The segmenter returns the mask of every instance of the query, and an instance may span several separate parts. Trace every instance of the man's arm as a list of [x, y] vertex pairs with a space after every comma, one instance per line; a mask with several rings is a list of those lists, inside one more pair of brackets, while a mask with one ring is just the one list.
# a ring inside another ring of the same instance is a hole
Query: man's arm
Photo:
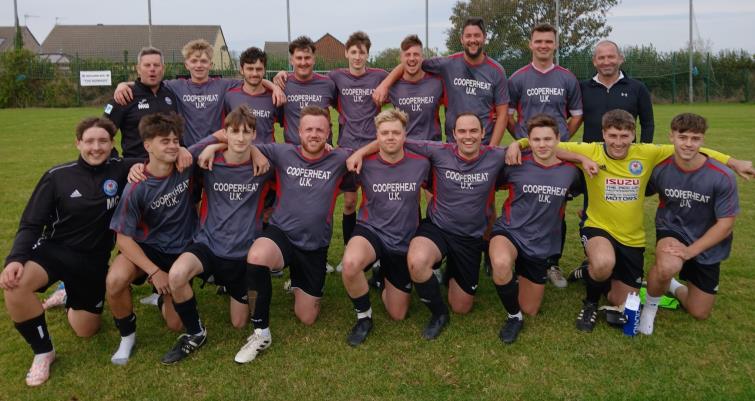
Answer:
[[[755, 177], [755, 170], [753, 167], [752, 161], [744, 160], [739, 160], [726, 154], [714, 150], [709, 148], [701, 147], [699, 151], [713, 159], [723, 163], [736, 172], [739, 176], [748, 181]], [[673, 145], [659, 145], [654, 148], [658, 149], [658, 155], [653, 165], [656, 165], [670, 156], [674, 154], [674, 149]], [[648, 146], [646, 145], [632, 145], [635, 146]]]
[[496, 119], [491, 138], [490, 145], [493, 146], [499, 146], [506, 129], [508, 117], [508, 104], [502, 104], [496, 106]]
[[581, 164], [583, 171], [591, 178], [595, 176], [598, 173], [599, 167], [596, 162], [582, 154], [571, 152], [566, 150], [559, 147], [556, 150], [556, 157], [561, 160], [579, 164]]
[[404, 68], [402, 64], [400, 64], [394, 68], [378, 86], [374, 89], [372, 96], [373, 100], [379, 107], [383, 104], [387, 102], [388, 96], [389, 88], [403, 76]]
[[569, 133], [569, 138], [572, 138], [577, 131], [581, 125], [583, 120], [583, 115], [572, 115], [567, 121], [567, 126]]
[[641, 132], [641, 137], [640, 139], [642, 143], [652, 143], [654, 136], [654, 118], [652, 102], [650, 94], [648, 90], [644, 84], [640, 83], [640, 88], [638, 96], [638, 114], [640, 122]]
[[272, 96], [273, 104], [277, 107], [279, 107], [286, 103], [286, 97], [284, 92], [282, 88], [270, 81], [266, 79], [262, 79], [262, 86], [268, 90], [272, 91]]
[[114, 93], [113, 98], [119, 105], [124, 106], [133, 100], [133, 92], [132, 88], [136, 83], [133, 81], [129, 81], [125, 82], [122, 82], [118, 84]]
[[50, 215], [55, 209], [55, 194], [54, 185], [50, 173], [46, 172], [41, 178], [34, 190], [21, 217], [15, 239], [11, 250], [5, 261], [6, 265], [12, 262], [19, 262], [22, 264], [28, 260], [32, 248], [35, 243], [40, 237], [45, 226], [50, 223]]
[[357, 150], [353, 152], [351, 156], [346, 160], [346, 165], [348, 170], [359, 174], [361, 170], [363, 158], [367, 156], [375, 153], [379, 151], [379, 146], [377, 140], [375, 140]]
[[117, 244], [120, 251], [126, 258], [147, 274], [149, 282], [154, 285], [159, 294], [170, 294], [170, 290], [168, 282], [168, 274], [164, 272], [147, 257], [141, 247], [130, 236], [119, 233], [117, 235]]
[[707, 230], [704, 235], [688, 246], [667, 246], [660, 250], [678, 257], [686, 261], [695, 257], [719, 243], [728, 237], [732, 233], [735, 220], [734, 216], [717, 219], [716, 223]]

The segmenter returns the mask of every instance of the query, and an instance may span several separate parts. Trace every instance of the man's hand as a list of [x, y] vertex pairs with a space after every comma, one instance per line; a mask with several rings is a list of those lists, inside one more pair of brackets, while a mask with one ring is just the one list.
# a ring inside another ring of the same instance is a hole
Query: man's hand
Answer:
[[599, 170], [599, 165], [594, 161], [584, 156], [581, 162], [584, 172], [589, 176], [587, 177], [592, 178], [598, 174]]
[[113, 97], [116, 102], [117, 103], [122, 106], [126, 106], [130, 102], [133, 100], [133, 92], [131, 86], [127, 83], [123, 82], [118, 84], [114, 93]]
[[388, 97], [389, 89], [386, 85], [380, 84], [375, 89], [372, 94], [373, 101], [379, 108], [387, 101]]
[[159, 270], [153, 274], [152, 274], [148, 281], [152, 284], [160, 295], [170, 295], [169, 279], [168, 275], [165, 271]]
[[274, 85], [273, 90], [272, 96], [273, 104], [277, 107], [279, 107], [283, 105], [287, 102], [287, 99], [285, 94], [283, 90], [278, 85]]
[[362, 155], [357, 152], [355, 152], [347, 159], [346, 164], [348, 170], [355, 173], [359, 174], [361, 170], [363, 159]]
[[214, 144], [206, 147], [200, 154], [197, 159], [197, 163], [200, 168], [212, 171], [212, 164], [214, 159], [215, 153], [225, 148], [227, 146], [224, 144]]
[[280, 71], [274, 76], [273, 81], [273, 83], [282, 89], [285, 89], [285, 86], [288, 74], [286, 71]]
[[697, 256], [694, 252], [690, 250], [690, 247], [679, 244], [671, 244], [661, 249], [661, 251], [680, 258], [685, 261], [687, 261]]
[[739, 176], [748, 181], [755, 177], [755, 170], [753, 167], [752, 161], [739, 160], [734, 158], [730, 158], [727, 165], [735, 171]]
[[142, 163], [136, 163], [130, 168], [127, 179], [128, 183], [138, 183], [146, 180], [148, 178], [144, 172], [146, 166]]
[[189, 151], [185, 147], [180, 147], [179, 150], [178, 158], [176, 162], [176, 167], [179, 172], [183, 172], [187, 168], [191, 166], [193, 162], [193, 157]]
[[254, 176], [258, 176], [266, 173], [270, 168], [270, 164], [268, 159], [254, 146], [252, 146], [250, 153], [252, 160], [254, 171]]
[[520, 146], [518, 142], [515, 141], [508, 145], [506, 152], [505, 161], [507, 165], [521, 165], [521, 151]]
[[6, 290], [10, 290], [18, 287], [19, 283], [24, 271], [24, 267], [22, 263], [18, 262], [10, 262], [0, 274], [0, 289]]

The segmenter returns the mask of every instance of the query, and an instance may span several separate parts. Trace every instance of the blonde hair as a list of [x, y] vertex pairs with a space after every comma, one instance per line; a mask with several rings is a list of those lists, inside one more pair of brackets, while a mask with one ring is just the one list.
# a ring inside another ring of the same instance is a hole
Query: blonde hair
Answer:
[[400, 121], [403, 128], [406, 128], [408, 118], [407, 114], [398, 109], [392, 108], [391, 109], [387, 109], [381, 112], [374, 118], [375, 126], [378, 127], [383, 123], [388, 122]]
[[192, 55], [197, 52], [205, 53], [211, 61], [213, 57], [213, 48], [207, 40], [201, 39], [196, 39], [188, 42], [182, 49], [182, 54], [185, 60]]

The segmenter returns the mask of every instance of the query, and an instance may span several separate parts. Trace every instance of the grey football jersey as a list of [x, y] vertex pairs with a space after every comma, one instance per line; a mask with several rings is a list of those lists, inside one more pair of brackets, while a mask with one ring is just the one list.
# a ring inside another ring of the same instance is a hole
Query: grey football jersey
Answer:
[[[300, 141], [298, 129], [299, 125], [300, 113], [303, 108], [310, 105], [317, 106], [327, 109], [330, 106], [335, 106], [336, 102], [336, 90], [334, 82], [326, 76], [314, 73], [312, 79], [305, 81], [301, 81], [295, 78], [294, 73], [289, 73], [284, 91], [287, 99], [286, 103], [283, 107], [283, 120], [284, 138], [285, 142], [298, 145]], [[329, 138], [329, 143], [332, 143], [332, 138]]]
[[424, 77], [418, 81], [412, 82], [402, 79], [396, 82], [389, 90], [389, 99], [395, 108], [405, 112], [408, 117], [406, 132], [408, 138], [418, 140], [427, 140], [440, 141], [442, 137], [442, 131], [439, 116], [439, 111], [443, 98], [443, 83], [439, 76], [427, 72]]
[[380, 108], [374, 103], [371, 96], [374, 90], [388, 74], [383, 69], [368, 68], [363, 75], [357, 76], [350, 73], [348, 69], [341, 68], [330, 71], [327, 76], [332, 79], [335, 84], [337, 93], [337, 109], [339, 113], [339, 126], [338, 145], [350, 148], [357, 149], [376, 139], [376, 129], [373, 118], [380, 112]]
[[231, 88], [240, 85], [241, 81], [233, 79], [211, 78], [206, 82], [198, 85], [189, 79], [177, 79], [164, 81], [166, 86], [175, 93], [178, 103], [178, 111], [184, 118], [186, 122], [183, 142], [187, 147], [192, 145], [221, 128], [223, 106], [225, 93]]

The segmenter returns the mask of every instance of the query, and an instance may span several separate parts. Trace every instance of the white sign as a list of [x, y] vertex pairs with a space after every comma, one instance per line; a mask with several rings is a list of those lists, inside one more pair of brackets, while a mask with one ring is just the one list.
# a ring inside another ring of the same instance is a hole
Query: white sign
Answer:
[[105, 71], [80, 71], [80, 86], [112, 86], [111, 71], [107, 70]]

